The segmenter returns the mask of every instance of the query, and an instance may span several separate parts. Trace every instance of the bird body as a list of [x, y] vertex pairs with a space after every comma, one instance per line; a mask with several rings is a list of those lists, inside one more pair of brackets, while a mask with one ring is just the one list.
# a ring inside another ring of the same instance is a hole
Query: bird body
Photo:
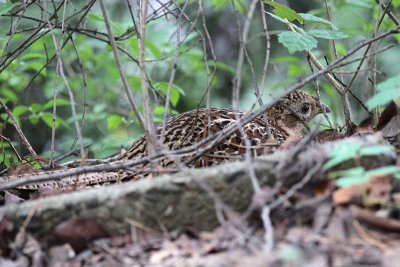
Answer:
[[[189, 167], [205, 167], [210, 166], [231, 160], [245, 154], [246, 148], [246, 138], [250, 144], [249, 148], [254, 156], [272, 152], [281, 144], [290, 137], [301, 138], [305, 124], [317, 115], [323, 112], [330, 112], [329, 108], [324, 104], [320, 104], [316, 98], [300, 90], [296, 90], [288, 94], [280, 101], [270, 107], [267, 112], [267, 122], [262, 114], [243, 126], [243, 131], [237, 130], [222, 141], [211, 148], [204, 156], [197, 160], [186, 164]], [[203, 108], [199, 108], [170, 118], [166, 124], [165, 137], [161, 136], [162, 130], [161, 126], [157, 128], [157, 132], [158, 138], [163, 140], [161, 147], [172, 151], [181, 149], [198, 143], [204, 139], [223, 130], [237, 123], [247, 113], [242, 111], [229, 109]], [[127, 160], [147, 156], [147, 141], [145, 136], [143, 136], [131, 146], [126, 153], [121, 156], [119, 160]], [[174, 164], [175, 160], [165, 159], [161, 163], [162, 167], [168, 167]], [[186, 157], [181, 157], [179, 160], [183, 162]]]

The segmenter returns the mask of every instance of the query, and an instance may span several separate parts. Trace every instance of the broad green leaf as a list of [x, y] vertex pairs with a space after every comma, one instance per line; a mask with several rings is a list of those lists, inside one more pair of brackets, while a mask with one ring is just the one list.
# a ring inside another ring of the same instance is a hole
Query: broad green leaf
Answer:
[[308, 35], [295, 32], [287, 31], [285, 31], [278, 34], [278, 41], [284, 45], [289, 51], [290, 55], [291, 54], [297, 51], [311, 50], [317, 46], [317, 40], [311, 36]]
[[156, 106], [153, 110], [153, 114], [156, 115], [161, 115], [165, 113], [165, 107], [160, 105], [158, 106]]
[[31, 69], [35, 71], [37, 71], [41, 70], [40, 74], [44, 76], [47, 76], [47, 69], [45, 68], [42, 69], [43, 65], [42, 63], [34, 61], [26, 63], [26, 66]]
[[265, 13], [269, 14], [272, 17], [278, 20], [279, 21], [284, 22], [282, 23], [287, 24], [293, 27], [296, 31], [301, 33], [305, 33], [305, 31], [304, 30], [293, 23], [289, 22], [286, 18], [282, 18], [272, 13], [268, 12]]
[[[53, 115], [52, 113], [44, 112], [39, 115], [42, 120], [51, 128], [52, 127]], [[57, 119], [56, 121], [56, 128], [58, 128]]]
[[298, 22], [303, 22], [303, 18], [295, 11], [287, 6], [283, 5], [273, 1], [265, 0], [264, 1], [265, 3], [275, 8], [273, 10], [276, 15], [282, 18], [286, 18], [287, 19], [291, 22], [295, 20], [300, 21]]
[[375, 146], [370, 146], [361, 148], [359, 152], [361, 156], [362, 155], [364, 156], [373, 155], [378, 155], [387, 153], [394, 152], [394, 148], [392, 146], [386, 145], [373, 145]]
[[[173, 84], [171, 88], [170, 100], [171, 104], [175, 107], [177, 104], [179, 100], [181, 94], [184, 95], [185, 95], [184, 90], [178, 86], [174, 84]], [[154, 84], [154, 87], [155, 89], [160, 91], [166, 95], [168, 91], [168, 82], [158, 82]]]
[[[44, 112], [39, 114], [40, 118], [51, 128], [52, 127], [53, 115], [53, 114], [48, 112]], [[58, 116], [56, 116], [55, 125], [56, 129], [61, 125], [65, 126], [66, 128], [70, 128], [69, 127], [63, 119]]]
[[337, 179], [336, 184], [337, 186], [342, 187], [347, 187], [358, 184], [362, 184], [362, 183], [366, 182], [365, 175], [364, 177], [358, 176], [352, 176], [348, 177], [342, 177]]
[[0, 4], [0, 16], [7, 13], [12, 10], [15, 6], [19, 5], [19, 3], [15, 3], [7, 2], [8, 3]]
[[303, 65], [291, 64], [290, 64], [287, 71], [289, 79], [290, 78], [294, 78], [298, 77], [302, 74], [305, 73], [306, 69], [308, 72], [308, 69], [304, 68]]
[[327, 20], [310, 14], [304, 13], [299, 13], [300, 16], [304, 19], [304, 23], [313, 22], [323, 24], [331, 27], [332, 29], [337, 30], [337, 27], [331, 22]]
[[15, 117], [18, 117], [28, 110], [28, 107], [27, 106], [20, 105], [16, 106], [13, 110], [12, 113]]
[[43, 53], [28, 53], [23, 55], [19, 58], [23, 60], [34, 59], [46, 59], [46, 55]]
[[340, 177], [336, 180], [336, 184], [340, 187], [348, 187], [356, 184], [360, 184], [366, 182], [368, 179], [365, 169], [362, 167], [354, 167], [356, 168], [351, 168], [346, 170], [335, 172], [335, 176]]
[[354, 142], [350, 143], [346, 141], [343, 141], [339, 143], [331, 150], [329, 157], [330, 159], [324, 164], [322, 169], [325, 170], [331, 169], [330, 168], [350, 159], [354, 158], [357, 153], [361, 149], [362, 145], [360, 142]]
[[[56, 100], [56, 105], [57, 107], [62, 106], [68, 106], [72, 103], [68, 100], [67, 100], [59, 98], [59, 99]], [[48, 101], [43, 107], [43, 109], [53, 108], [53, 106], [54, 100], [52, 99]]]
[[123, 118], [119, 115], [114, 114], [107, 117], [107, 126], [109, 130], [112, 130], [118, 128], [123, 121]]
[[369, 101], [368, 99], [367, 106], [370, 111], [371, 110], [381, 105], [385, 105], [394, 100], [398, 98], [400, 98], [400, 75], [399, 75], [392, 77], [385, 81], [377, 85], [378, 90], [377, 94], [373, 96]]
[[365, 169], [362, 167], [354, 167], [354, 168], [333, 172], [329, 174], [330, 178], [341, 177], [357, 177], [364, 176], [365, 174]]
[[139, 55], [139, 51], [138, 40], [136, 36], [133, 38], [131, 38], [129, 42], [130, 46], [133, 56], [138, 57]]
[[367, 106], [369, 110], [371, 110], [379, 106], [383, 106], [386, 105], [395, 99], [400, 98], [400, 83], [396, 88], [383, 91], [378, 91], [377, 94], [367, 101]]
[[391, 175], [395, 174], [399, 174], [400, 172], [400, 167], [398, 166], [386, 166], [382, 167], [366, 171], [366, 175], [369, 177], [385, 175], [391, 174]]
[[345, 0], [346, 4], [355, 6], [365, 8], [371, 9], [372, 8], [372, 4], [371, 1], [359, 0]]
[[279, 259], [283, 260], [287, 265], [295, 265], [295, 263], [300, 261], [304, 258], [302, 250], [298, 247], [294, 245], [283, 245], [277, 250]]
[[162, 53], [159, 49], [158, 46], [151, 42], [152, 41], [146, 40], [146, 48], [148, 48], [152, 53], [156, 59], [160, 59], [162, 57]]
[[[217, 68], [219, 69], [227, 72], [233, 74], [235, 73], [235, 68], [234, 68], [231, 66], [222, 62], [218, 61], [216, 63]], [[209, 65], [213, 65], [214, 63], [214, 61], [208, 61]]]
[[336, 45], [336, 50], [340, 56], [342, 56], [346, 54], [347, 52], [347, 51], [346, 47], [342, 44], [337, 42]]
[[12, 102], [16, 102], [18, 97], [11, 89], [5, 88], [3, 88], [0, 90], [2, 95], [4, 96], [5, 100], [10, 100]]
[[39, 120], [39, 116], [35, 114], [34, 115], [30, 115], [29, 118], [30, 122], [34, 125], [38, 124]]
[[317, 38], [330, 39], [334, 40], [335, 39], [341, 39], [350, 37], [346, 34], [339, 31], [325, 30], [311, 30], [307, 32], [310, 35]]
[[132, 89], [136, 91], [141, 91], [141, 79], [139, 77], [135, 76], [128, 76], [128, 78], [129, 84]]
[[[111, 21], [110, 22], [110, 23], [112, 26], [116, 35], [118, 35], [123, 32], [122, 28], [119, 23], [118, 23]], [[104, 17], [99, 15], [90, 14], [88, 17], [93, 20], [96, 21], [101, 22], [99, 23], [104, 23]], [[104, 27], [104, 24], [103, 25]]]
[[43, 110], [43, 106], [41, 104], [37, 103], [33, 103], [29, 108], [29, 110], [33, 113], [37, 113]]

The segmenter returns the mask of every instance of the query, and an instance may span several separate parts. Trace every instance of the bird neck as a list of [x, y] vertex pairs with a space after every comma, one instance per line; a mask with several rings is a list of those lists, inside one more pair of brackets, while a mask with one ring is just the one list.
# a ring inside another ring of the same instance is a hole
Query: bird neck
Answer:
[[304, 130], [304, 124], [300, 121], [292, 114], [288, 114], [284, 107], [277, 105], [278, 106], [273, 106], [269, 109], [267, 111], [268, 121], [269, 125], [274, 126], [272, 127], [277, 127], [285, 131], [290, 135], [296, 136], [300, 136], [301, 138], [302, 133], [303, 128]]

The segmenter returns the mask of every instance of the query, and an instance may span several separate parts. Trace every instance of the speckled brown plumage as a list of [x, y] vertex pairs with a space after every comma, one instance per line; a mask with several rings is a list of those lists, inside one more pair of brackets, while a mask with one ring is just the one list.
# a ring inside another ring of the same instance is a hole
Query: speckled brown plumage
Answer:
[[[272, 135], [268, 135], [267, 128], [263, 116], [259, 116], [242, 127], [251, 145], [250, 150], [255, 156], [271, 152], [286, 140], [290, 136], [300, 138], [305, 123], [312, 119], [324, 109], [328, 112], [331, 110], [325, 105], [319, 106], [316, 98], [302, 91], [298, 90], [290, 93], [280, 101], [269, 109], [267, 113], [269, 129]], [[212, 109], [200, 109], [189, 111], [173, 117], [169, 119], [166, 125], [166, 129], [164, 141], [164, 146], [170, 150], [176, 150], [187, 147], [199, 142], [210, 135], [214, 134], [233, 124], [246, 113], [242, 111], [236, 111], [228, 109]], [[245, 139], [239, 131], [239, 129], [220, 143], [216, 145], [203, 156], [195, 161], [187, 164], [190, 167], [201, 167], [210, 166], [237, 158], [244, 154], [246, 150]], [[144, 135], [132, 145], [125, 154], [121, 156], [120, 160], [125, 160], [147, 156], [147, 143]], [[156, 163], [168, 168], [176, 162], [168, 158]], [[161, 126], [156, 130], [159, 136], [161, 132]], [[183, 156], [180, 161], [184, 161], [189, 156]]]

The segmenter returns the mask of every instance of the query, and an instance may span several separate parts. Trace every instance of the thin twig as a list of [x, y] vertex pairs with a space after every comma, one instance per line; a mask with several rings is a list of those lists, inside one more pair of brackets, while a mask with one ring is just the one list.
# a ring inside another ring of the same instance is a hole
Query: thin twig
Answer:
[[148, 0], [144, 0], [142, 1], [138, 1], [139, 29], [140, 34], [139, 47], [139, 65], [141, 81], [142, 102], [143, 106], [144, 114], [144, 131], [147, 141], [147, 151], [149, 154], [153, 153], [157, 151], [157, 143], [151, 107], [148, 86], [148, 82], [146, 74], [145, 60], [146, 40], [147, 13], [148, 4]]
[[122, 67], [118, 51], [113, 34], [108, 15], [106, 6], [104, 0], [100, 0], [100, 4], [103, 15], [106, 28], [108, 33], [110, 45], [111, 45], [114, 56], [115, 61], [120, 75], [121, 81], [130, 105], [135, 114], [136, 117], [139, 123], [143, 129], [146, 129], [144, 121], [141, 115], [133, 98], [129, 84], [127, 79], [122, 69]]
[[11, 111], [3, 101], [0, 97], [0, 104], [7, 113], [12, 123], [19, 135], [22, 141], [22, 142], [28, 150], [31, 155], [35, 157], [37, 156], [36, 152], [34, 150], [23, 133], [20, 127], [16, 121]]

